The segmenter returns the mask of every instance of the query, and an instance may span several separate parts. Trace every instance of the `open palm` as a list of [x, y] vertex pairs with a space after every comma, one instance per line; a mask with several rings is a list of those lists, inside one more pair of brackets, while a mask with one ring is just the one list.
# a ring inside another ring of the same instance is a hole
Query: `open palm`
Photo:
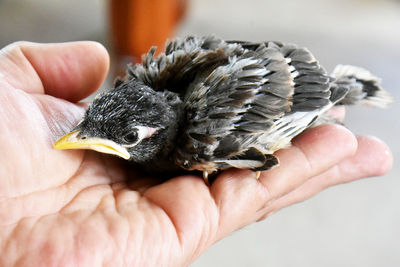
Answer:
[[201, 253], [218, 240], [238, 229], [263, 218], [277, 210], [310, 197], [329, 186], [354, 180], [359, 178], [384, 174], [390, 169], [392, 162], [391, 152], [382, 142], [373, 138], [357, 137], [343, 127], [334, 125], [324, 125], [308, 131], [297, 138], [292, 147], [277, 152], [281, 165], [263, 173], [258, 181], [254, 172], [243, 170], [229, 170], [222, 173], [209, 188], [199, 176], [182, 176], [160, 183], [153, 178], [139, 176], [124, 161], [94, 152], [80, 151], [60, 151], [52, 149], [52, 142], [76, 125], [84, 113], [85, 105], [75, 103], [95, 91], [103, 81], [108, 69], [108, 54], [102, 46], [90, 41], [59, 44], [16, 43], [0, 50], [0, 266], [21, 265], [39, 266], [68, 265], [96, 266], [100, 265], [121, 266], [184, 266], [195, 260]]

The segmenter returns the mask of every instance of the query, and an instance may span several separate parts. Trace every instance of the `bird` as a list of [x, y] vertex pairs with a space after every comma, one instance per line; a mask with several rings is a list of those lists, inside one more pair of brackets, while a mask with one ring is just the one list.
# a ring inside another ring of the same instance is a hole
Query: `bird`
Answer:
[[167, 41], [164, 52], [155, 57], [157, 47], [153, 47], [142, 57], [142, 64], [128, 65], [125, 77], [116, 79], [113, 88], [97, 95], [87, 110], [83, 120], [70, 132], [63, 136], [52, 146], [56, 149], [87, 149], [118, 156], [133, 163], [145, 172], [153, 174], [173, 173], [180, 170], [201, 172], [207, 184], [209, 175], [230, 168], [249, 169], [257, 172], [257, 178], [260, 172], [279, 165], [279, 159], [273, 153], [291, 145], [291, 140], [307, 129], [324, 123], [337, 121], [326, 112], [335, 106], [361, 104], [386, 108], [394, 99], [380, 86], [380, 79], [364, 68], [347, 65], [338, 65], [329, 75], [308, 49], [294, 44], [275, 41], [227, 41], [214, 35], [200, 36], [189, 35]]

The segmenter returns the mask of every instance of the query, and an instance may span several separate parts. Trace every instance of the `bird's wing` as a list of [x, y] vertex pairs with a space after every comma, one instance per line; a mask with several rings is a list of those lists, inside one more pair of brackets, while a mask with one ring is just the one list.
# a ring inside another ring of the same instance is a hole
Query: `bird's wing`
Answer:
[[257, 43], [231, 42], [231, 44], [239, 44], [246, 50], [243, 54], [230, 57], [228, 63], [211, 70], [200, 72], [188, 89], [184, 100], [186, 114], [185, 131], [179, 140], [180, 144], [177, 153], [178, 162], [184, 162], [192, 168], [203, 169], [225, 168], [231, 166], [242, 168], [265, 169], [277, 163], [276, 159], [264, 156], [290, 144], [291, 139], [306, 128], [319, 113], [321, 109], [329, 105], [329, 78], [308, 50], [292, 45], [287, 45], [275, 42]]
[[[266, 42], [265, 45], [276, 47], [286, 60], [290, 70], [293, 86], [292, 104], [290, 108], [290, 112], [285, 113], [283, 116], [275, 120], [270, 128], [258, 137], [256, 141], [251, 140], [252, 143], [258, 144], [258, 149], [266, 153], [270, 153], [290, 145], [290, 140], [306, 129], [323, 113], [331, 107], [338, 99], [343, 97], [347, 92], [338, 88], [332, 88], [331, 83], [332, 79], [323, 68], [308, 49], [291, 44], [285, 44], [277, 42]], [[249, 43], [241, 43], [244, 48], [253, 50], [258, 48], [257, 43]]]
[[[321, 108], [329, 104], [329, 100], [331, 93], [330, 89], [331, 79], [324, 68], [319, 63], [308, 49], [292, 44], [285, 44], [280, 42], [271, 41], [263, 43], [266, 47], [276, 47], [286, 60], [292, 75], [294, 84], [293, 105], [291, 109], [292, 111], [312, 111], [318, 108]], [[260, 48], [261, 43], [233, 41], [228, 41], [228, 43], [240, 43], [243, 48], [255, 51]]]
[[237, 44], [229, 44], [218, 38], [212, 35], [202, 37], [190, 36], [183, 38], [178, 38], [167, 42], [165, 52], [160, 54], [158, 57], [153, 57], [156, 51], [156, 47], [151, 48], [149, 52], [143, 56], [143, 63], [129, 67], [127, 73], [127, 79], [136, 79], [156, 90], [167, 90], [184, 95], [187, 86], [195, 77], [198, 72], [207, 69], [227, 63], [230, 56], [243, 53], [243, 48]]

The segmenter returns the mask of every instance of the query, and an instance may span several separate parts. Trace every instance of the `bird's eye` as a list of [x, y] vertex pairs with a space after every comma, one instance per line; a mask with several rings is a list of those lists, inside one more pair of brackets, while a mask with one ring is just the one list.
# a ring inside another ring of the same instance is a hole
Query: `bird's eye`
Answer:
[[136, 146], [138, 144], [144, 139], [150, 138], [152, 135], [156, 133], [158, 129], [150, 127], [137, 125], [134, 128], [130, 128], [128, 133], [127, 131], [126, 134], [122, 136], [122, 140], [125, 144], [124, 146], [128, 148]]
[[127, 134], [123, 137], [124, 141], [129, 144], [136, 142], [138, 138], [138, 133], [135, 129], [134, 131], [132, 131]]

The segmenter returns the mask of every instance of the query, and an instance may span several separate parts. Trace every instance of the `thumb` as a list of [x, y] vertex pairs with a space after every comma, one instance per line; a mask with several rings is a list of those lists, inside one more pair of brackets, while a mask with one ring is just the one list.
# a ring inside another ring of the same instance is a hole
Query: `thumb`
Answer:
[[92, 93], [99, 87], [106, 77], [109, 67], [109, 57], [105, 48], [99, 43], [87, 41], [75, 42], [51, 44], [42, 44], [27, 42], [16, 42], [0, 50], [0, 73], [5, 74], [6, 80], [12, 87], [24, 90], [29, 93], [40, 94], [47, 94], [73, 102], [76, 102], [86, 97]]

